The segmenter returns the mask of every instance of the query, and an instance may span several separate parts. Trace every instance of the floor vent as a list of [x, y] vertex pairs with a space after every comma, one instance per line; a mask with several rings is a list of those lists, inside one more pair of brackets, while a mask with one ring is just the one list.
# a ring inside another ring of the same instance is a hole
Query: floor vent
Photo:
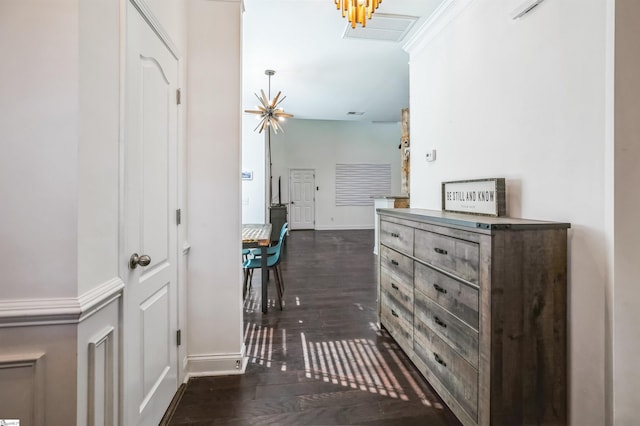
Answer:
[[374, 13], [372, 19], [368, 20], [365, 28], [358, 25], [354, 30], [349, 22], [342, 37], [348, 39], [363, 39], [396, 42], [400, 42], [410, 30], [419, 17], [387, 14]]

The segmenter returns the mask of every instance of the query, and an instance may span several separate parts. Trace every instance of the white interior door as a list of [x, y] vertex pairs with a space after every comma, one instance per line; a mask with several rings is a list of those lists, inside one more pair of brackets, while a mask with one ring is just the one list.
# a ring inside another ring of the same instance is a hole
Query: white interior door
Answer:
[[311, 229], [315, 229], [315, 171], [312, 169], [290, 169], [289, 190], [290, 194], [289, 225], [292, 230]]
[[177, 203], [177, 105], [176, 98], [178, 61], [133, 4], [128, 3], [125, 93], [124, 175], [124, 257], [128, 260], [134, 253], [151, 257], [147, 267], [143, 258], [136, 268], [129, 267], [125, 273], [124, 312], [124, 383], [125, 425], [157, 425], [169, 404], [177, 388], [177, 350], [176, 341], [177, 317], [177, 225], [175, 219]]

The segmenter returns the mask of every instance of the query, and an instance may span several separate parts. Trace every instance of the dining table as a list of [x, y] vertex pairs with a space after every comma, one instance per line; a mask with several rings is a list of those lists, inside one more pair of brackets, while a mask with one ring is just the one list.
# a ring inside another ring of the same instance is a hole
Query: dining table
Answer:
[[242, 244], [243, 248], [261, 248], [261, 276], [262, 308], [262, 312], [266, 314], [268, 311], [268, 283], [267, 250], [271, 242], [271, 238], [272, 226], [270, 222], [266, 224], [242, 224]]

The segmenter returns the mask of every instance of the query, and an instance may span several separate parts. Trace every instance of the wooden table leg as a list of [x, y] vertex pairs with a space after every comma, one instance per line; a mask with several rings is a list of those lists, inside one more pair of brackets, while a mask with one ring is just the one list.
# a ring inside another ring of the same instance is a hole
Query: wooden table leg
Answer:
[[267, 256], [268, 256], [267, 251], [267, 246], [261, 246], [261, 271], [262, 293], [262, 311], [265, 315], [268, 310], [268, 290], [267, 292], [268, 284], [268, 279]]

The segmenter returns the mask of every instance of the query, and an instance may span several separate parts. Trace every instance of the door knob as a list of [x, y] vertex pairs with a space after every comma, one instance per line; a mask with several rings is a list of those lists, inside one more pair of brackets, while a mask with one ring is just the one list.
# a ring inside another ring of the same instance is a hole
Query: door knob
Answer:
[[295, 204], [295, 202], [293, 201], [291, 201], [291, 204]]
[[129, 263], [129, 265], [130, 269], [134, 269], [139, 265], [144, 267], [149, 265], [151, 263], [151, 259], [150, 256], [146, 255], [139, 255], [135, 252], [131, 257]]

